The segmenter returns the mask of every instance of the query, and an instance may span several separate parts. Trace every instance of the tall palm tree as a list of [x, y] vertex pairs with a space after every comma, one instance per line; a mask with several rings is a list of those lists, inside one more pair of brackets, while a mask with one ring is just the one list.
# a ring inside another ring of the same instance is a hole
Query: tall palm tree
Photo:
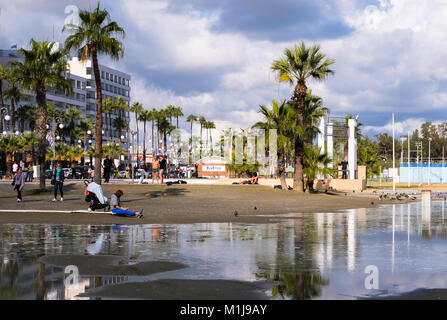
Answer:
[[96, 120], [95, 172], [94, 177], [95, 182], [101, 184], [101, 172], [102, 154], [102, 132], [103, 128], [102, 117], [102, 93], [101, 82], [98, 59], [98, 55], [102, 54], [110, 57], [113, 59], [118, 60], [124, 56], [123, 44], [115, 37], [124, 37], [126, 32], [115, 22], [110, 20], [109, 11], [100, 9], [99, 1], [97, 7], [92, 11], [83, 10], [79, 11], [80, 25], [75, 25], [69, 24], [64, 26], [62, 31], [69, 30], [72, 34], [65, 40], [65, 47], [69, 50], [74, 49], [78, 50], [78, 55], [81, 61], [85, 61], [91, 56], [96, 86], [97, 111]]
[[103, 110], [105, 115], [106, 131], [107, 142], [110, 142], [111, 138], [112, 125], [110, 124], [112, 123], [111, 116], [116, 110], [116, 105], [114, 100], [110, 97], [107, 97], [103, 102]]
[[182, 111], [182, 108], [180, 107], [175, 107], [174, 110], [173, 116], [176, 117], [176, 127], [179, 128], [179, 117], [183, 117], [184, 115]]
[[73, 106], [66, 109], [65, 114], [65, 120], [70, 124], [66, 127], [67, 131], [68, 136], [69, 134], [70, 140], [70, 145], [74, 147], [76, 139], [79, 137], [80, 129], [76, 124], [76, 121], [80, 120], [82, 117], [82, 112], [76, 107]]
[[170, 119], [169, 120], [170, 124], [172, 124], [172, 117], [175, 116], [175, 107], [172, 105], [170, 105], [166, 107], [165, 112], [166, 117]]
[[11, 131], [13, 134], [16, 130], [15, 124], [16, 122], [16, 116], [15, 103], [21, 101], [21, 92], [19, 86], [19, 77], [18, 79], [19, 74], [17, 68], [11, 65], [10, 70], [7, 69], [6, 76], [5, 80], [9, 83], [8, 84], [2, 96], [10, 101]]
[[46, 137], [47, 131], [46, 127], [47, 117], [47, 110], [46, 93], [49, 86], [66, 92], [71, 96], [72, 90], [71, 82], [64, 77], [68, 67], [66, 59], [67, 52], [62, 50], [54, 50], [55, 43], [46, 41], [38, 42], [33, 39], [30, 42], [32, 48], [29, 51], [22, 48], [18, 50], [19, 54], [23, 57], [23, 62], [14, 62], [22, 89], [26, 89], [33, 90], [36, 95], [36, 101], [38, 106], [37, 115], [38, 151], [38, 163], [40, 166], [40, 188], [45, 189], [45, 157], [47, 150], [47, 141]]
[[192, 135], [193, 123], [197, 121], [197, 116], [190, 114], [185, 121], [190, 123], [190, 139], [189, 143], [190, 147], [189, 149], [190, 157], [190, 161], [191, 163], [192, 149]]
[[212, 156], [214, 155], [213, 150], [212, 134], [212, 130], [215, 129], [216, 129], [215, 123], [212, 121], [208, 121], [208, 122], [207, 126], [209, 130], [209, 134], [211, 150], [211, 154]]
[[279, 104], [276, 100], [272, 100], [272, 105], [271, 110], [269, 107], [262, 105], [259, 106], [259, 113], [263, 116], [264, 120], [255, 124], [253, 127], [264, 129], [268, 135], [270, 129], [277, 129], [277, 151], [278, 165], [276, 171], [276, 175], [280, 178], [280, 182], [283, 190], [287, 190], [288, 187], [286, 181], [285, 170], [286, 152], [291, 151], [290, 138], [289, 140], [290, 132], [290, 127], [293, 122], [289, 121], [290, 113], [290, 107], [284, 99]]
[[143, 128], [144, 126], [143, 132], [144, 130], [143, 139], [143, 163], [146, 164], [146, 123], [152, 119], [152, 111], [147, 110], [143, 109], [139, 114], [138, 120], [143, 122]]
[[[298, 125], [304, 128], [304, 116], [305, 102], [307, 91], [307, 81], [311, 79], [322, 81], [326, 79], [334, 71], [329, 68], [336, 61], [332, 59], [327, 59], [325, 54], [321, 53], [319, 44], [308, 48], [305, 45], [302, 41], [299, 46], [297, 45], [290, 49], [286, 48], [284, 51], [284, 57], [278, 60], [272, 61], [271, 70], [276, 73], [280, 82], [287, 82], [295, 87], [293, 92], [292, 99], [296, 104], [298, 119]], [[301, 139], [295, 139], [295, 159], [294, 164], [295, 168], [293, 189], [298, 192], [304, 192], [303, 158], [304, 148], [304, 141]]]
[[[3, 81], [6, 77], [6, 72], [7, 72], [3, 66], [1, 64], [0, 67], [0, 108], [2, 108], [4, 107], [3, 90]], [[1, 131], [2, 133], [5, 127], [5, 121], [3, 117], [1, 120], [2, 121], [1, 123], [2, 129], [1, 127]]]
[[205, 117], [204, 116], [200, 116], [198, 120], [200, 124], [201, 128], [200, 126], [200, 158], [202, 158], [202, 143], [203, 145], [202, 134], [203, 126], [205, 125], [206, 121]]
[[151, 143], [152, 152], [154, 152], [155, 142], [154, 131], [155, 121], [157, 120], [158, 116], [158, 110], [154, 108], [152, 108], [150, 112], [149, 120], [147, 120], [152, 122]]
[[138, 102], [134, 102], [130, 110], [132, 112], [135, 114], [135, 118], [137, 135], [137, 164], [139, 161], [139, 128], [138, 124], [139, 122], [138, 118], [140, 114], [143, 110], [143, 108], [142, 104]]
[[123, 131], [126, 131], [128, 126], [126, 119], [122, 117], [118, 117], [113, 120], [113, 125], [115, 129], [118, 133], [118, 141], [121, 146], [122, 141], [121, 136]]
[[18, 108], [17, 112], [19, 128], [19, 131], [23, 133], [25, 129], [25, 123], [28, 122], [30, 130], [30, 131], [34, 131], [35, 122], [36, 114], [36, 109], [35, 105], [23, 105]]

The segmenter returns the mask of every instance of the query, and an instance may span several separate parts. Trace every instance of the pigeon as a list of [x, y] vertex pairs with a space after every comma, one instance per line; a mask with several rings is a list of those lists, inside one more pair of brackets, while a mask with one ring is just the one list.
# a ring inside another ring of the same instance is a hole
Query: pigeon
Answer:
[[371, 205], [374, 205], [374, 202], [371, 202]]
[[257, 210], [257, 207], [255, 205], [254, 210]]
[[236, 209], [234, 212], [234, 216], [238, 217], [236, 216], [238, 216], [238, 211]]

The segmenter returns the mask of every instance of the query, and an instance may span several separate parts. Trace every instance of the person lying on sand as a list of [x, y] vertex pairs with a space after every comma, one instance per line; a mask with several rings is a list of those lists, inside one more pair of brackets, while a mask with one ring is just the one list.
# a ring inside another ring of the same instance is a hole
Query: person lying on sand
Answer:
[[120, 204], [120, 198], [123, 194], [123, 190], [118, 190], [113, 194], [111, 195], [110, 204], [112, 208], [112, 212], [118, 215], [131, 216], [135, 216], [139, 218], [143, 218], [143, 213], [144, 209], [138, 212], [129, 211], [128, 208], [121, 207]]
[[254, 173], [250, 179], [246, 180], [242, 180], [238, 183], [241, 184], [258, 184], [258, 176], [256, 172], [254, 172]]

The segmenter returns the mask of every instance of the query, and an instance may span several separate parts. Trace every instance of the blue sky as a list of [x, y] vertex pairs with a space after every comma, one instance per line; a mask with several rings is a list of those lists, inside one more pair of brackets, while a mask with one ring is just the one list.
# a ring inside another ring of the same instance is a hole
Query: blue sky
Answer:
[[[112, 63], [115, 67], [132, 75], [132, 99], [143, 103], [146, 108], [163, 107], [172, 104], [181, 106], [186, 114], [204, 115], [208, 119], [216, 122], [218, 129], [245, 127], [257, 121], [259, 104], [270, 104], [272, 99], [285, 99], [291, 95], [292, 88], [285, 84], [278, 84], [269, 68], [272, 61], [281, 57], [284, 49], [302, 40], [309, 45], [318, 43], [328, 56], [335, 59], [335, 75], [323, 83], [309, 83], [314, 93], [322, 97], [333, 115], [358, 114], [367, 134], [372, 135], [390, 128], [391, 113], [395, 112], [398, 134], [413, 130], [425, 120], [436, 122], [445, 120], [447, 101], [447, 66], [443, 57], [447, 44], [445, 39], [447, 4], [436, 0], [350, 0], [328, 1], [294, 0], [188, 0], [145, 1], [141, 0], [109, 1], [100, 2], [111, 12], [112, 18], [125, 28], [127, 34], [124, 40], [125, 60]], [[30, 38], [51, 40], [54, 26], [56, 40], [63, 41], [66, 37], [61, 32], [66, 16], [64, 10], [67, 5], [75, 5], [82, 9], [96, 5], [96, 1], [80, 0], [18, 0], [12, 1], [0, 0], [0, 48], [7, 48], [16, 43], [20, 46], [26, 46]], [[190, 128], [183, 121], [182, 128]], [[101, 63], [111, 64], [106, 58]]]

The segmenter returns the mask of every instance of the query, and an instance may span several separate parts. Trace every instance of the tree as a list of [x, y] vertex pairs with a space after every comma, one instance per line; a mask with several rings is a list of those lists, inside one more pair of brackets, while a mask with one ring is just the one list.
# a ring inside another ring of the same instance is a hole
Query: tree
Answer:
[[28, 151], [26, 157], [26, 161], [27, 163], [31, 162], [35, 165], [35, 147], [37, 146], [38, 140], [36, 134], [33, 132], [25, 132], [23, 135], [23, 147]]
[[[139, 128], [138, 124], [139, 122], [138, 118], [142, 111], [143, 111], [143, 107], [141, 103], [135, 101], [130, 109], [131, 113], [132, 111], [135, 115], [135, 119], [137, 132], [137, 163], [139, 160]], [[145, 159], [144, 160], [145, 162]]]
[[14, 152], [20, 152], [23, 148], [23, 141], [22, 137], [14, 134], [6, 134], [8, 135], [3, 135], [3, 136], [0, 141], [0, 146], [2, 150], [6, 153], [6, 169], [7, 173], [12, 175], [12, 159]]
[[[326, 55], [320, 52], [320, 45], [315, 45], [307, 49], [305, 45], [302, 41], [299, 46], [295, 45], [292, 49], [286, 48], [284, 52], [284, 57], [278, 60], [272, 61], [271, 70], [276, 73], [280, 82], [287, 82], [292, 85], [296, 84], [293, 92], [292, 99], [295, 103], [298, 119], [298, 124], [303, 127], [305, 119], [304, 109], [307, 92], [307, 81], [311, 79], [322, 81], [326, 79], [328, 75], [333, 74], [333, 72], [329, 67], [336, 61], [332, 59], [326, 59]], [[295, 160], [294, 166], [295, 168], [293, 189], [298, 192], [304, 192], [303, 158], [304, 150], [304, 143], [303, 139], [295, 139]]]
[[155, 121], [157, 120], [158, 116], [158, 110], [157, 110], [154, 108], [152, 108], [150, 112], [149, 120], [147, 120], [152, 122], [151, 144], [152, 152], [154, 152], [155, 140], [154, 133], [154, 129]]
[[96, 86], [97, 111], [96, 120], [96, 131], [95, 164], [96, 162], [94, 178], [96, 183], [101, 184], [101, 169], [102, 157], [102, 132], [103, 128], [102, 117], [102, 93], [101, 82], [98, 59], [98, 55], [102, 54], [110, 57], [115, 60], [118, 60], [124, 56], [124, 52], [122, 44], [116, 37], [120, 36], [124, 38], [125, 34], [124, 30], [115, 22], [110, 20], [109, 11], [100, 9], [99, 1], [97, 7], [92, 11], [83, 10], [79, 11], [80, 25], [65, 25], [62, 31], [69, 30], [72, 34], [65, 40], [65, 47], [69, 50], [74, 49], [78, 50], [78, 55], [81, 61], [86, 61], [90, 56], [92, 59], [93, 68]]
[[146, 164], [146, 123], [152, 119], [152, 111], [147, 110], [143, 109], [139, 114], [138, 120], [143, 122], [143, 128], [144, 126], [143, 132], [144, 130], [143, 139], [143, 163]]
[[[0, 108], [2, 108], [4, 107], [3, 88], [3, 80], [5, 80], [6, 76], [6, 72], [5, 68], [1, 65], [0, 66]], [[1, 131], [2, 133], [5, 127], [5, 121], [3, 117], [1, 120], [2, 129]]]
[[113, 126], [118, 133], [118, 138], [119, 144], [120, 146], [122, 142], [121, 139], [121, 134], [122, 132], [127, 130], [128, 124], [127, 126], [127, 122], [124, 118], [120, 117], [118, 117], [113, 120]]
[[105, 116], [106, 130], [106, 134], [107, 140], [109, 143], [111, 139], [112, 123], [111, 116], [116, 110], [116, 105], [114, 101], [110, 96], [103, 101], [103, 109]]
[[192, 141], [193, 137], [192, 135], [193, 123], [197, 121], [197, 116], [191, 114], [187, 117], [186, 121], [190, 123], [190, 134], [191, 134], [189, 143], [190, 147], [189, 149], [190, 157], [190, 161], [189, 161], [191, 164], [192, 150]]
[[318, 174], [327, 175], [333, 175], [334, 171], [327, 167], [331, 160], [326, 153], [321, 153], [321, 149], [317, 147], [307, 146], [304, 150], [304, 158], [303, 156], [304, 164], [304, 169], [303, 171], [306, 177], [307, 182], [307, 186], [306, 191], [311, 193], [313, 190], [314, 181]]
[[[276, 100], [272, 100], [272, 105], [271, 109], [263, 105], [258, 106], [260, 107], [259, 113], [263, 116], [264, 120], [255, 124], [252, 128], [260, 128], [265, 130], [267, 135], [270, 129], [277, 129], [277, 149], [278, 165], [276, 171], [276, 175], [280, 178], [280, 182], [283, 190], [287, 190], [288, 188], [286, 181], [285, 170], [286, 152], [291, 150], [291, 144], [288, 136], [290, 130], [289, 126], [293, 123], [289, 119], [288, 115], [290, 111], [290, 107], [284, 99], [279, 104]], [[269, 141], [267, 136], [265, 141]]]
[[19, 81], [19, 77], [18, 79], [19, 74], [17, 68], [12, 63], [10, 69], [6, 69], [6, 75], [5, 79], [8, 83], [7, 87], [2, 96], [10, 101], [11, 131], [12, 133], [16, 132], [16, 126], [15, 128], [16, 119], [15, 102], [19, 102], [21, 99], [21, 92], [19, 86], [18, 87]]
[[200, 158], [202, 158], [202, 144], [203, 146], [202, 134], [203, 126], [205, 125], [206, 121], [205, 117], [204, 116], [200, 116], [198, 120], [200, 124]]
[[30, 130], [30, 131], [34, 131], [35, 124], [36, 118], [36, 109], [35, 105], [30, 105], [26, 105], [20, 106], [17, 111], [18, 121], [19, 127], [19, 131], [23, 133], [25, 130], [25, 123], [28, 122]]
[[68, 134], [70, 138], [70, 144], [71, 146], [75, 145], [75, 142], [81, 133], [81, 132], [80, 128], [76, 125], [76, 121], [80, 120], [82, 117], [82, 112], [76, 107], [73, 106], [66, 109], [64, 117], [69, 124], [66, 128]]
[[22, 48], [18, 50], [19, 54], [23, 57], [23, 62], [12, 62], [16, 68], [20, 84], [23, 89], [33, 90], [36, 95], [36, 102], [38, 106], [37, 115], [38, 151], [38, 162], [40, 166], [40, 188], [45, 189], [45, 157], [47, 150], [47, 141], [46, 137], [47, 131], [46, 127], [47, 121], [47, 110], [46, 93], [48, 87], [64, 91], [71, 95], [72, 93], [72, 87], [70, 81], [64, 76], [68, 68], [66, 58], [67, 52], [63, 50], [54, 50], [55, 43], [46, 41], [38, 42], [33, 39], [30, 42], [32, 49], [28, 50]]

